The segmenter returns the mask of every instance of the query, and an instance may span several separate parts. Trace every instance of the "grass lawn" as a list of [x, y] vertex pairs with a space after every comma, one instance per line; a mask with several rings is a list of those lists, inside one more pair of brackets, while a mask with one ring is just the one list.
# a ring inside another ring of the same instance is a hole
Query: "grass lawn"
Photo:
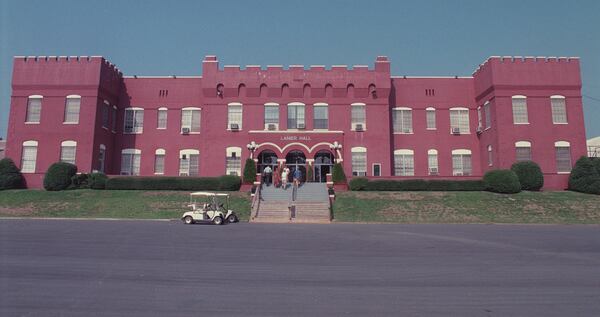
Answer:
[[[159, 219], [178, 219], [187, 208], [186, 206], [189, 201], [189, 192], [177, 191], [108, 190], [95, 190], [83, 189], [54, 192], [39, 190], [10, 190], [0, 191], [0, 217], [62, 217], [117, 218]], [[250, 212], [250, 197], [249, 193], [231, 192], [230, 209], [234, 210], [242, 220], [247, 220]]]
[[487, 192], [343, 192], [337, 194], [333, 209], [333, 215], [336, 221], [359, 222], [433, 223], [497, 223], [600, 224], [600, 196], [564, 191], [560, 192], [523, 192], [512, 195], [506, 195]]

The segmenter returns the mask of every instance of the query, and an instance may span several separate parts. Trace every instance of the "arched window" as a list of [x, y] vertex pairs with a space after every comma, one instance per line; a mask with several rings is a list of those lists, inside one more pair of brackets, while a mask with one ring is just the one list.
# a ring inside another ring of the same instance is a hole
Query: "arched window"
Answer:
[[316, 129], [324, 129], [324, 130], [328, 129], [328, 110], [329, 108], [327, 103], [315, 103], [313, 106], [313, 128]]
[[41, 111], [43, 96], [39, 95], [32, 95], [28, 97], [28, 101], [26, 111], [26, 117], [25, 124], [36, 124], [40, 122], [41, 115]]
[[227, 128], [228, 130], [237, 131], [242, 129], [243, 115], [243, 111], [242, 104], [240, 103], [229, 103], [228, 106], [228, 123]]
[[281, 97], [289, 97], [289, 85], [287, 84], [283, 84], [281, 88]]
[[184, 107], [181, 111], [182, 115], [181, 116], [181, 133], [183, 134], [196, 133], [194, 134], [200, 133], [201, 129], [201, 108], [193, 107]]
[[179, 170], [179, 176], [199, 176], [199, 150], [193, 149], [184, 149], [180, 150], [179, 157], [180, 161]]
[[366, 105], [363, 103], [355, 103], [351, 104], [351, 130], [354, 131], [362, 131], [366, 130]]
[[[81, 99], [81, 95], [68, 95], [66, 98], [64, 117], [64, 124], [76, 124], [79, 122], [79, 118]], [[107, 112], [106, 120], [108, 120], [108, 114]], [[107, 127], [108, 123], [106, 121], [106, 125], [102, 125]], [[104, 122], [104, 117], [103, 120]]]
[[551, 106], [553, 122], [555, 124], [567, 124], [568, 122], [567, 120], [566, 101], [565, 97], [560, 95], [554, 95], [550, 97], [551, 99]]
[[431, 149], [429, 150], [428, 151], [428, 167], [429, 175], [438, 175], [439, 173], [438, 160], [438, 151], [435, 149]]
[[515, 142], [516, 160], [517, 161], [528, 161], [532, 160], [531, 147], [531, 142], [527, 141], [517, 141], [519, 142]]
[[120, 175], [139, 175], [140, 173], [141, 150], [128, 148], [122, 150], [121, 161], [121, 170]]
[[488, 166], [493, 166], [493, 156], [492, 145], [488, 145], [487, 147], [488, 159]]
[[522, 95], [513, 95], [512, 97], [512, 101], [513, 123], [515, 124], [528, 124], [527, 97]]
[[414, 151], [409, 149], [399, 149], [394, 151], [394, 175], [399, 176], [414, 176]]
[[226, 147], [226, 168], [225, 175], [234, 175], [241, 176], [241, 147]]
[[158, 107], [157, 118], [157, 129], [165, 129], [167, 128], [168, 110], [166, 107], [160, 107], [159, 109]]
[[378, 97], [377, 96], [376, 88], [375, 84], [370, 84], [368, 88], [369, 94], [370, 97], [374, 99]]
[[427, 107], [429, 108], [426, 108], [426, 129], [431, 130], [435, 130], [436, 128], [436, 115], [435, 108], [431, 107]]
[[395, 107], [392, 112], [393, 118], [393, 125], [394, 133], [407, 134], [413, 133], [412, 114], [412, 109], [407, 107]]
[[450, 115], [451, 130], [451, 134], [466, 134], [470, 133], [469, 114], [469, 109], [462, 107], [455, 107], [449, 109]]
[[452, 154], [453, 176], [464, 176], [472, 174], [471, 150], [465, 149], [458, 149], [452, 150]]
[[264, 108], [264, 129], [267, 130], [279, 130], [279, 105], [278, 103], [268, 102], [270, 103], [265, 103]]
[[294, 103], [289, 103], [287, 107], [288, 108], [287, 129], [305, 129], [305, 104], [297, 102], [292, 102]]
[[77, 141], [68, 140], [66, 141], [61, 141], [60, 161], [63, 162], [73, 164], [75, 165], [76, 153]]
[[352, 147], [351, 150], [352, 172], [352, 176], [367, 176], [367, 151], [366, 147]]
[[558, 173], [570, 173], [572, 166], [570, 147], [570, 143], [567, 141], [556, 141], [555, 144], [556, 164]]
[[154, 170], [154, 174], [160, 175], [164, 175], [165, 159], [166, 152], [164, 149], [160, 148], [155, 150]]
[[36, 169], [37, 151], [38, 145], [38, 141], [30, 140], [23, 142], [22, 147], [21, 170], [22, 173], [35, 173]]
[[347, 85], [347, 89], [346, 96], [349, 98], [354, 98], [355, 94], [355, 88], [353, 84], [349, 84]]
[[125, 108], [124, 125], [124, 133], [133, 134], [138, 134], [143, 132], [144, 110], [143, 108], [135, 107]]

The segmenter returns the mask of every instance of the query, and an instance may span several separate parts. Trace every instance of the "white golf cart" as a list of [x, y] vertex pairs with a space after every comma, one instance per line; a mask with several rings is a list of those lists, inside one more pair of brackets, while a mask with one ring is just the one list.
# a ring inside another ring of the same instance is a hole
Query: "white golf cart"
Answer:
[[[191, 210], [184, 213], [181, 218], [185, 224], [192, 224], [196, 222], [212, 222], [213, 224], [220, 225], [226, 221], [230, 223], [237, 222], [238, 218], [234, 211], [229, 209], [229, 194], [224, 193], [202, 192], [194, 192], [190, 194], [190, 202], [188, 206]], [[222, 201], [222, 200], [225, 200], [225, 206]]]

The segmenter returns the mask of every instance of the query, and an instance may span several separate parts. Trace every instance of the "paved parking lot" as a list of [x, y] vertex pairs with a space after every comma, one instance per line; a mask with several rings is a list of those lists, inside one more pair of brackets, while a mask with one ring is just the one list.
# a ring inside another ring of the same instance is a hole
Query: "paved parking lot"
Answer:
[[500, 225], [383, 225], [337, 224], [328, 225], [250, 224], [244, 223], [221, 226], [203, 225], [184, 226], [181, 222], [42, 220], [0, 220], [0, 316], [354, 316], [596, 316], [600, 310], [600, 226]]

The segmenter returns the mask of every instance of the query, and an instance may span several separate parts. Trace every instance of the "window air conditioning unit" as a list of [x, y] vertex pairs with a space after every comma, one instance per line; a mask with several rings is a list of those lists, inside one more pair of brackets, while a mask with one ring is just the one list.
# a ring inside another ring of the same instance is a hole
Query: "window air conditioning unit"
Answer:
[[230, 124], [230, 128], [232, 131], [236, 131], [239, 130], [239, 124], [237, 124], [233, 123], [235, 124]]
[[438, 175], [438, 169], [437, 167], [433, 167], [429, 169], [429, 174], [432, 175]]
[[452, 134], [459, 134], [461, 133], [460, 128], [452, 128]]
[[180, 171], [179, 176], [188, 176], [190, 175], [186, 172], [181, 172]]
[[188, 135], [190, 132], [190, 128], [186, 127], [185, 127], [181, 129], [181, 134]]
[[358, 131], [364, 131], [363, 124], [356, 124], [355, 126], [355, 130]]
[[276, 124], [268, 124], [267, 127], [268, 130], [271, 131], [277, 130]]
[[298, 129], [305, 129], [305, 124], [304, 123], [300, 123], [297, 125]]
[[407, 128], [404, 128], [403, 131], [403, 133], [411, 133], [411, 130]]

